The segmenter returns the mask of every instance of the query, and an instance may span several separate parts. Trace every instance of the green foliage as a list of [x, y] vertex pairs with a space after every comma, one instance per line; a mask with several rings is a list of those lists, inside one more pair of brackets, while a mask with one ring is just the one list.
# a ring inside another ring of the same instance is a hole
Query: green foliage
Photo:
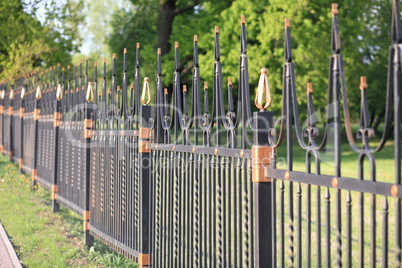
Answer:
[[[197, 34], [199, 38], [201, 76], [204, 81], [212, 82], [214, 57], [214, 26], [218, 25], [220, 29], [221, 59], [223, 66], [224, 81], [229, 76], [233, 77], [235, 90], [238, 77], [240, 22], [240, 15], [246, 15], [250, 85], [251, 91], [257, 88], [260, 67], [267, 67], [270, 85], [273, 96], [273, 110], [279, 110], [281, 106], [282, 74], [284, 38], [284, 17], [291, 19], [291, 32], [293, 47], [293, 59], [296, 70], [298, 95], [301, 112], [305, 112], [305, 91], [307, 82], [312, 82], [314, 89], [314, 101], [318, 109], [324, 109], [327, 97], [329, 56], [331, 55], [331, 0], [279, 0], [259, 1], [255, 0], [213, 1], [204, 0], [194, 9], [174, 17], [173, 29], [168, 42], [179, 41], [182, 79], [182, 83], [191, 84], [193, 34]], [[386, 83], [386, 69], [388, 49], [390, 42], [391, 1], [367, 0], [369, 1], [345, 0], [339, 2], [339, 21], [349, 98], [353, 118], [358, 119], [360, 99], [359, 77], [363, 75], [368, 76], [369, 87], [368, 92], [369, 105], [372, 112], [372, 121], [381, 120], [385, 103], [383, 94]], [[125, 46], [129, 50], [129, 67], [134, 68], [134, 50], [136, 42], [142, 42], [141, 59], [142, 75], [153, 77], [156, 71], [157, 22], [161, 5], [160, 1], [132, 1], [134, 6], [115, 12], [112, 26], [113, 30], [108, 42], [113, 51], [121, 53]], [[167, 54], [163, 56], [164, 86], [171, 87], [173, 68], [173, 49]], [[190, 4], [193, 1], [175, 1], [178, 7]]]
[[[78, 48], [79, 42], [77, 28], [83, 17], [80, 11], [83, 5], [82, 0], [61, 2], [51, 0], [45, 1], [34, 1], [8, 0], [0, 2], [0, 79], [7, 79], [32, 72], [34, 68], [41, 67], [48, 67], [53, 66], [60, 62], [69, 64], [71, 59], [70, 53]], [[38, 13], [40, 13], [41, 20], [40, 21]]]

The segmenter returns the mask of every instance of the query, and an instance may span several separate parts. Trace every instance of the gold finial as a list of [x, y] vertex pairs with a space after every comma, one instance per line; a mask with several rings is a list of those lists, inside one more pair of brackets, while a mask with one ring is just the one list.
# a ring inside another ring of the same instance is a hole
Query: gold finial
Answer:
[[60, 65], [62, 64], [58, 63], [58, 67], [62, 66]]
[[361, 76], [360, 79], [360, 90], [364, 90], [368, 88], [368, 86], [367, 81], [365, 76]]
[[245, 24], [245, 16], [243, 15], [241, 15], [241, 24]]
[[136, 43], [136, 48], [140, 48], [140, 43]]
[[183, 92], [187, 92], [187, 86], [185, 85], [183, 85]]
[[111, 94], [111, 89], [109, 87], [107, 90], [107, 94]]
[[130, 86], [130, 90], [133, 90], [134, 88], [134, 83], [131, 83]]
[[218, 34], [219, 32], [219, 27], [217, 26], [215, 26], [215, 34]]
[[94, 94], [92, 84], [90, 81], [88, 84], [88, 86], [86, 94], [86, 98], [87, 102], [92, 102], [94, 99]]
[[21, 92], [21, 99], [23, 99], [25, 95], [26, 90], [25, 87], [22, 87]]
[[198, 42], [198, 36], [196, 35], [194, 35], [194, 42]]
[[228, 77], [228, 86], [232, 86], [232, 78], [230, 77]]
[[126, 54], [127, 54], [127, 48], [124, 48], [123, 53]]
[[103, 58], [103, 62], [106, 63], [106, 58]]
[[159, 47], [157, 50], [157, 54], [160, 55], [161, 55], [161, 49]]
[[68, 64], [67, 69], [70, 69], [70, 65], [69, 66]]
[[62, 98], [62, 89], [61, 84], [58, 84], [57, 87], [56, 96], [56, 98], [59, 102]]
[[120, 87], [118, 84], [117, 88], [117, 92], [119, 92], [121, 88]]
[[312, 83], [307, 83], [307, 88], [306, 93], [309, 94], [313, 93], [313, 90]]
[[286, 29], [290, 28], [290, 19], [289, 18], [285, 18], [285, 27]]
[[255, 103], [256, 107], [262, 111], [266, 109], [270, 106], [272, 100], [271, 99], [271, 95], [268, 82], [267, 72], [268, 72], [267, 68], [261, 68], [260, 73], [261, 73], [258, 86], [257, 93], [255, 99]]
[[11, 89], [9, 97], [11, 101], [12, 100], [14, 99], [14, 91], [15, 90]]
[[143, 105], [148, 105], [151, 101], [151, 96], [149, 82], [149, 78], [147, 77], [145, 77], [141, 96], [141, 101]]
[[97, 67], [97, 62], [94, 62], [94, 67]]
[[332, 3], [332, 14], [333, 16], [337, 16], [338, 14], [338, 4], [336, 3]]
[[86, 55], [85, 61], [88, 61], [89, 57], [87, 56]]
[[179, 46], [177, 40], [175, 43], [175, 49], [178, 49]]
[[164, 88], [164, 95], [168, 95], [168, 89], [166, 88]]
[[204, 90], [208, 90], [208, 82], [204, 82]]
[[116, 54], [114, 53], [113, 52], [112, 58], [115, 59], [116, 58]]
[[35, 98], [36, 96], [36, 99], [40, 99], [41, 97], [41, 89], [39, 85], [37, 87]]

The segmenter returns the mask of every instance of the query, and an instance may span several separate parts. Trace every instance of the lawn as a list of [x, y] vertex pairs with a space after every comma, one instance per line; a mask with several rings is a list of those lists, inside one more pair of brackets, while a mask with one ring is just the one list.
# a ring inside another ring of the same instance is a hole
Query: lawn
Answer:
[[59, 213], [51, 213], [50, 192], [39, 185], [37, 191], [32, 191], [30, 178], [20, 173], [16, 164], [9, 162], [8, 158], [0, 155], [0, 220], [9, 236], [24, 267], [139, 267], [133, 262], [115, 252], [110, 250], [100, 242], [95, 241], [94, 246], [88, 250], [83, 242], [82, 219], [72, 212], [62, 207]]

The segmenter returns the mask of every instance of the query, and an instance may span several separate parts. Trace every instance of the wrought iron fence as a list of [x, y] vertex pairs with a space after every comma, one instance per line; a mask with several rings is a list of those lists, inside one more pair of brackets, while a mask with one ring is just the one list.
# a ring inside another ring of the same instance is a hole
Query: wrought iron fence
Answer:
[[[220, 58], [219, 29], [215, 27], [215, 56], [212, 92], [206, 83], [202, 85], [198, 57], [198, 38], [194, 36], [192, 87], [181, 84], [179, 69], [179, 45], [175, 44], [175, 63], [172, 95], [163, 87], [161, 53], [157, 51], [157, 71], [154, 104], [150, 105], [151, 95], [149, 78], [145, 77], [141, 93], [140, 47], [137, 43], [134, 81], [131, 85], [127, 67], [127, 49], [123, 53], [123, 76], [121, 88], [116, 81], [116, 55], [113, 56], [111, 77], [106, 74], [106, 59], [103, 64], [102, 77], [98, 78], [98, 65], [94, 65], [92, 82], [90, 82], [88, 60], [65, 70], [59, 66], [15, 80], [13, 85], [1, 84], [0, 128], [1, 151], [20, 163], [22, 171], [32, 173], [33, 187], [39, 182], [52, 191], [53, 209], [57, 213], [60, 203], [83, 216], [86, 245], [91, 245], [94, 237], [145, 267], [289, 267], [354, 266], [401, 265], [402, 222], [401, 217], [401, 50], [402, 36], [398, 1], [394, 0], [392, 18], [392, 43], [389, 49], [388, 82], [386, 89], [386, 111], [383, 135], [375, 149], [368, 141], [376, 135], [369, 125], [365, 78], [361, 77], [361, 119], [356, 138], [361, 139], [362, 147], [356, 146], [350, 122], [343, 58], [341, 52], [337, 4], [332, 5], [332, 52], [329, 68], [327, 113], [323, 134], [319, 135], [313, 102], [312, 85], [307, 84], [307, 126], [302, 129], [300, 125], [290, 33], [290, 21], [285, 19], [285, 50], [283, 70], [282, 112], [278, 132], [275, 127], [274, 112], [267, 111], [271, 102], [266, 68], [262, 68], [255, 103], [259, 111], [251, 112], [245, 18], [241, 17], [240, 57], [237, 106], [233, 96], [233, 86], [230, 77], [227, 84], [228, 97], [224, 98], [224, 85]], [[395, 183], [377, 182], [375, 153], [382, 150], [392, 131], [394, 137]], [[351, 149], [358, 154], [358, 177], [354, 178], [342, 176], [341, 126], [346, 128], [346, 136]], [[334, 156], [333, 175], [320, 174], [324, 160], [322, 150], [330, 146]], [[293, 171], [295, 149], [305, 151], [305, 172]], [[286, 170], [278, 167], [278, 149], [286, 139]], [[370, 170], [370, 178], [364, 178], [365, 158]]]

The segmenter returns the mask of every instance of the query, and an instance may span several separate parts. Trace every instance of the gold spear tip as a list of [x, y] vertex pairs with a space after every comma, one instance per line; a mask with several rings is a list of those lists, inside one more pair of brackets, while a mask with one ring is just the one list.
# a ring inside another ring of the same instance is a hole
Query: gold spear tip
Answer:
[[217, 26], [215, 26], [215, 34], [218, 34], [219, 32], [219, 27]]
[[60, 65], [62, 64], [58, 63], [58, 67], [62, 66]]
[[140, 48], [140, 43], [136, 43], [136, 48]]
[[121, 91], [120, 90], [120, 86], [118, 84], [117, 88], [117, 92]]
[[208, 82], [204, 82], [204, 90], [208, 90]]
[[86, 55], [85, 61], [88, 61], [89, 59], [88, 55], [87, 57]]
[[127, 54], [127, 48], [124, 48], [123, 53], [126, 54]]
[[115, 59], [116, 58], [116, 54], [114, 53], [113, 52], [112, 58]]
[[198, 42], [198, 36], [196, 35], [194, 35], [194, 42]]
[[36, 99], [40, 99], [41, 97], [41, 90], [40, 86], [37, 86], [36, 94], [35, 95]]
[[94, 62], [94, 67], [97, 67], [97, 62]]
[[62, 66], [62, 72], [66, 71], [65, 70], [64, 66], [63, 68]]
[[69, 66], [68, 64], [67, 69], [70, 69], [70, 65]]
[[149, 78], [148, 77], [144, 77], [144, 81], [147, 82], [149, 81]]
[[360, 79], [360, 90], [364, 90], [368, 88], [367, 80], [366, 76], [361, 76]]
[[269, 70], [265, 67], [264, 67], [260, 69], [260, 73], [262, 74], [266, 74], [268, 71]]
[[161, 49], [159, 47], [157, 50], [157, 54], [160, 55], [161, 55]]
[[307, 83], [307, 88], [306, 93], [308, 94], [312, 94], [313, 92], [313, 90], [312, 83], [308, 82], [310, 83]]
[[88, 84], [88, 87], [86, 95], [86, 99], [88, 102], [92, 102], [94, 99], [94, 94], [92, 86], [92, 84], [90, 81]]
[[245, 24], [245, 16], [243, 15], [241, 15], [241, 24]]
[[56, 98], [59, 102], [62, 98], [62, 88], [60, 83], [57, 85]]
[[107, 90], [107, 94], [111, 94], [111, 89], [109, 87]]
[[131, 82], [130, 87], [131, 90], [134, 89], [134, 83], [132, 83]]
[[228, 77], [228, 86], [232, 86], [232, 78], [230, 77]]
[[183, 92], [187, 92], [187, 86], [185, 85], [183, 85]]
[[177, 40], [175, 43], [175, 49], [178, 49], [179, 46]]
[[103, 58], [103, 62], [106, 63], [106, 58]]
[[168, 89], [166, 88], [164, 88], [164, 95], [168, 95]]
[[333, 16], [337, 16], [338, 14], [338, 4], [336, 3], [332, 3], [332, 14]]
[[290, 19], [289, 18], [285, 18], [285, 27], [286, 29], [290, 28]]
[[79, 64], [81, 65], [82, 64], [82, 60], [80, 58]]

